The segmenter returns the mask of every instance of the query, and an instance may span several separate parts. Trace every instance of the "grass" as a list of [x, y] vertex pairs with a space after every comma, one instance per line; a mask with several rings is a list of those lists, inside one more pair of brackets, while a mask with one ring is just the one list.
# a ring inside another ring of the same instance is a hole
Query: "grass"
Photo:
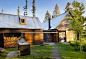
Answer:
[[2, 53], [0, 53], [0, 59], [5, 59], [6, 58], [8, 53], [12, 51], [17, 51], [19, 49], [17, 48], [9, 48], [4, 50], [6, 50], [6, 51]]
[[[31, 46], [31, 54], [30, 55], [22, 56], [18, 56], [14, 58], [11, 58], [11, 59], [45, 59], [51, 59], [51, 54], [53, 50], [53, 46], [49, 45], [42, 46], [38, 45], [34, 46]], [[5, 50], [9, 52], [12, 51], [17, 51], [19, 49], [15, 48], [9, 48]], [[4, 59], [10, 59], [8, 58], [4, 57], [6, 58]], [[3, 56], [0, 57], [4, 58]], [[6, 53], [6, 52], [5, 51], [5, 53]], [[3, 54], [4, 54], [4, 53], [3, 52]]]
[[68, 44], [64, 44], [58, 43], [60, 44], [56, 44], [59, 48], [60, 52], [60, 56], [61, 56], [65, 59], [86, 59], [86, 52], [80, 51], [82, 52], [78, 51], [75, 51], [73, 46], [72, 46]]

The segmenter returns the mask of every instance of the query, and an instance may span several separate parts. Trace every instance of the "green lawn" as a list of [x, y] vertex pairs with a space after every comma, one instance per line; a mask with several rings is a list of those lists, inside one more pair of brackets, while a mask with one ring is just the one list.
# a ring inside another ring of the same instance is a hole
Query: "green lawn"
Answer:
[[[45, 59], [51, 59], [51, 54], [53, 50], [53, 46], [49, 45], [42, 46], [38, 45], [34, 46], [31, 46], [31, 54], [29, 55], [24, 56], [20, 56], [13, 58], [10, 59], [42, 59], [40, 58]], [[6, 58], [6, 57], [6, 53], [10, 52], [11, 51], [18, 51], [17, 48], [10, 48], [6, 49], [6, 51], [7, 52], [1, 54], [5, 54], [5, 55], [0, 56], [5, 59], [9, 59], [11, 58]]]
[[60, 56], [61, 56], [65, 59], [86, 59], [86, 52], [80, 51], [82, 52], [76, 51], [75, 51], [73, 46], [65, 44], [64, 44], [58, 43], [60, 44], [56, 44], [59, 48], [60, 52]]

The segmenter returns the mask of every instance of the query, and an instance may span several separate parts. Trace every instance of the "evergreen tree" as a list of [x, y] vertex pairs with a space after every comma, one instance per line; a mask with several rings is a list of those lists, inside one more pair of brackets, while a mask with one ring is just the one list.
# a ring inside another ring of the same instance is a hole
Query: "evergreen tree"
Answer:
[[60, 11], [58, 5], [56, 3], [55, 10], [53, 12], [53, 17], [55, 17], [59, 15], [60, 15]]
[[1, 10], [2, 14], [4, 10], [3, 11], [3, 7], [2, 8], [2, 12]]
[[83, 3], [80, 3], [76, 1], [78, 0], [74, 1], [73, 0], [72, 7], [73, 7], [71, 11], [70, 9], [71, 16], [70, 14], [71, 17], [67, 18], [67, 20], [70, 20], [71, 24], [69, 27], [69, 30], [72, 30], [76, 33], [74, 34], [79, 34], [80, 38], [80, 52], [81, 50], [81, 34], [83, 30], [83, 26], [84, 20], [82, 15], [84, 12], [85, 7]]
[[33, 17], [35, 17], [35, 13], [36, 9], [35, 4], [35, 0], [33, 0], [32, 4], [33, 2], [33, 6], [31, 7], [33, 7], [32, 12], [33, 10], [32, 14], [33, 12]]
[[18, 11], [17, 9], [18, 13], [16, 14], [20, 15], [20, 13], [19, 8], [20, 8], [18, 4]]
[[65, 12], [66, 12], [71, 10], [70, 5], [72, 4], [68, 2], [65, 8]]
[[51, 19], [51, 16], [49, 12], [48, 13], [48, 9], [45, 15], [45, 18], [43, 22], [47, 21], [49, 16]]

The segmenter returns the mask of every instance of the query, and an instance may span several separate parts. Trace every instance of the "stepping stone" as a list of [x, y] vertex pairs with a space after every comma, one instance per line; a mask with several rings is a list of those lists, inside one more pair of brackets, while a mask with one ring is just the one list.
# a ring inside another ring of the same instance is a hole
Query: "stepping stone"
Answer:
[[51, 42], [46, 42], [42, 43], [44, 44], [47, 45], [45, 44], [51, 45], [55, 45], [55, 43]]
[[71, 43], [65, 42], [60, 42], [63, 44], [69, 44]]
[[5, 52], [5, 49], [0, 47], [0, 52]]
[[51, 55], [52, 59], [64, 59], [60, 56], [59, 55], [59, 51], [60, 53], [59, 48], [57, 45], [53, 45], [54, 48], [53, 51]]
[[9, 52], [7, 55], [7, 58], [10, 58], [18, 56], [17, 51], [12, 51], [13, 52]]

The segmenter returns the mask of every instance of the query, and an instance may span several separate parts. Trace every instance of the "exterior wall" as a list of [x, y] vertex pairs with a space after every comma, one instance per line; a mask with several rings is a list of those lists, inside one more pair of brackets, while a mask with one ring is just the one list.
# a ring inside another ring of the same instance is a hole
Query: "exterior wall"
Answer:
[[33, 33], [25, 33], [25, 38], [26, 42], [30, 43], [30, 45], [31, 45], [35, 44], [33, 42]]
[[43, 42], [57, 42], [56, 33], [45, 33], [44, 35], [44, 39], [45, 41]]
[[[34, 45], [43, 44], [43, 33], [25, 33], [25, 38], [26, 42], [30, 43], [30, 45]], [[40, 32], [44, 30], [42, 30], [34, 30], [34, 32]]]
[[25, 33], [25, 38], [26, 42], [30, 43], [30, 45], [34, 45], [43, 44], [43, 33]]
[[69, 20], [68, 22], [66, 19], [66, 16], [59, 24], [57, 27], [58, 30], [66, 30], [66, 41], [69, 42], [69, 41], [74, 39], [74, 32], [72, 31], [68, 31], [68, 26], [71, 25]]
[[[35, 45], [42, 44], [43, 44], [43, 38], [44, 40], [43, 35], [43, 33], [34, 33], [34, 43]], [[39, 30], [34, 30], [34, 32], [43, 32], [43, 30], [41, 29]]]
[[[21, 37], [21, 32], [33, 32], [33, 33], [25, 33], [24, 39], [25, 38], [26, 42], [30, 43], [31, 45], [34, 45], [34, 44], [43, 44], [43, 33], [34, 33], [34, 32], [43, 32], [43, 30], [42, 29], [0, 29], [1, 30], [0, 33], [4, 34], [4, 36], [2, 37], [3, 38], [3, 45], [4, 45], [4, 48], [9, 48], [9, 47], [17, 47], [18, 45], [17, 44]], [[5, 31], [6, 30], [6, 31]], [[3, 32], [3, 33], [2, 32]], [[1, 44], [0, 44], [1, 45]], [[1, 47], [1, 46], [0, 46]]]
[[74, 32], [72, 31], [66, 31], [66, 38], [67, 40], [66, 41], [68, 42], [72, 40], [74, 40]]

